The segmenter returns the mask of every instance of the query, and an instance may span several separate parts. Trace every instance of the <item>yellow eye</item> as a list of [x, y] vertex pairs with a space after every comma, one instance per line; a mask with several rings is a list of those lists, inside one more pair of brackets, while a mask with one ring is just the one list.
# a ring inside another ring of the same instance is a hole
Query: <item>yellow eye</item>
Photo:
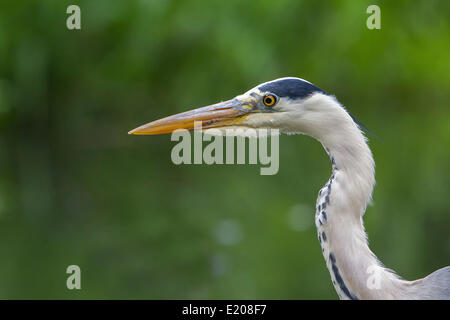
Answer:
[[263, 103], [267, 106], [271, 107], [272, 106], [276, 103], [276, 97], [273, 95], [269, 94], [269, 95], [264, 96], [263, 101]]

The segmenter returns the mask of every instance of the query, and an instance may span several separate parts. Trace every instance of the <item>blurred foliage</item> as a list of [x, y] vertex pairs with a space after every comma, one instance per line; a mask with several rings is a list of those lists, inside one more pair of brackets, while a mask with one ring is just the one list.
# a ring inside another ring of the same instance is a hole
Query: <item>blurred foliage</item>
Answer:
[[[259, 165], [174, 165], [170, 160], [171, 136], [138, 137], [126, 135], [128, 130], [159, 117], [234, 97], [259, 83], [283, 76], [299, 76], [334, 94], [356, 116], [384, 141], [370, 138], [377, 166], [377, 184], [372, 205], [364, 217], [372, 248], [382, 261], [408, 280], [421, 277], [450, 262], [449, 146], [450, 142], [450, 1], [233, 1], [214, 0], [172, 1], [166, 0], [116, 1], [18, 0], [0, 3], [0, 298], [213, 298], [292, 299], [337, 298], [322, 256], [313, 223], [315, 196], [330, 175], [330, 163], [320, 144], [309, 137], [283, 136], [280, 140], [280, 172], [274, 176], [259, 176]], [[76, 264], [82, 268], [82, 291], [66, 290], [66, 266]], [[82, 30], [69, 31], [66, 27], [66, 6], [76, 3], [81, 7]], [[381, 5], [381, 30], [366, 29], [366, 7], [371, 4]], [[292, 222], [292, 212], [305, 218], [300, 228]]]

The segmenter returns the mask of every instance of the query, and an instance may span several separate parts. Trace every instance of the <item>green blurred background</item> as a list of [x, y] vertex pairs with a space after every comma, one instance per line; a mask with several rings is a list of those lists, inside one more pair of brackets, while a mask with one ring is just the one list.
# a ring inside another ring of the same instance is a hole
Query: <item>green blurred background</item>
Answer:
[[[231, 98], [262, 82], [285, 76], [298, 76], [308, 80], [334, 95], [384, 142], [369, 137], [377, 166], [374, 202], [364, 217], [372, 249], [386, 265], [411, 281], [450, 263], [450, 196], [449, 148], [450, 142], [450, 1], [230, 1], [218, 0], [177, 1], [45, 0], [41, 1], [3, 1], [0, 5], [0, 298], [99, 298], [152, 299], [165, 298], [337, 299], [316, 236], [313, 218], [317, 192], [330, 176], [330, 162], [318, 141], [302, 136], [280, 137], [280, 170], [276, 176], [260, 176], [259, 165], [174, 165], [169, 158], [173, 144], [168, 136], [128, 136], [128, 130], [163, 116]], [[73, 263], [82, 269], [82, 290], [66, 289], [66, 268]], [[66, 7], [72, 3], [81, 6], [81, 30], [66, 29]], [[373, 3], [381, 6], [381, 30], [366, 29], [366, 7]]]

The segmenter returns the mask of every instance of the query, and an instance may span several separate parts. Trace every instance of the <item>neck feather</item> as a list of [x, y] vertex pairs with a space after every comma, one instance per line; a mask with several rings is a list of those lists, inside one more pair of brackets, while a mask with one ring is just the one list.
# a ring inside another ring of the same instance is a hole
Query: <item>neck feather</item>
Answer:
[[337, 293], [343, 299], [380, 299], [399, 298], [403, 297], [406, 281], [400, 279], [392, 272], [384, 268], [369, 248], [362, 218], [366, 208], [370, 201], [375, 182], [374, 173], [374, 161], [370, 150], [362, 133], [342, 106], [335, 102], [334, 117], [338, 117], [340, 121], [338, 125], [334, 125], [333, 132], [317, 133], [311, 134], [322, 143], [332, 162], [332, 175], [324, 187], [320, 190], [317, 202], [316, 223], [319, 239], [324, 257]]

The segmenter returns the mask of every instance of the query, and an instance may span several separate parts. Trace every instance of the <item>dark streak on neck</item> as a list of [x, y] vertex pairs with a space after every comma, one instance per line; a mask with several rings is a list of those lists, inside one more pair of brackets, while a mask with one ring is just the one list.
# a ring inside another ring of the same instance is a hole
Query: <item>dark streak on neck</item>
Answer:
[[359, 300], [355, 295], [351, 293], [345, 284], [341, 276], [338, 268], [336, 264], [336, 260], [334, 254], [331, 252], [329, 256], [330, 261], [332, 265], [332, 270], [335, 278], [339, 286], [342, 291], [349, 299], [354, 300]]
[[[346, 285], [341, 275], [336, 263], [336, 259], [332, 251], [329, 255], [329, 260], [331, 264], [331, 268], [335, 279], [341, 290], [349, 299], [354, 300], [359, 300], [355, 294], [352, 294]], [[337, 166], [334, 158], [329, 149], [325, 148], [331, 160], [332, 166], [332, 174], [328, 182], [327, 193], [325, 197], [325, 202], [320, 206], [319, 204], [318, 210], [322, 209], [322, 216], [326, 222], [327, 218], [325, 210], [326, 206], [330, 204], [330, 200], [331, 188], [332, 183], [335, 178], [336, 171], [339, 170]], [[322, 238], [325, 242], [326, 240], [325, 232], [323, 232], [321, 237], [319, 236], [319, 241], [322, 242]], [[336, 283], [333, 281], [334, 285]]]

